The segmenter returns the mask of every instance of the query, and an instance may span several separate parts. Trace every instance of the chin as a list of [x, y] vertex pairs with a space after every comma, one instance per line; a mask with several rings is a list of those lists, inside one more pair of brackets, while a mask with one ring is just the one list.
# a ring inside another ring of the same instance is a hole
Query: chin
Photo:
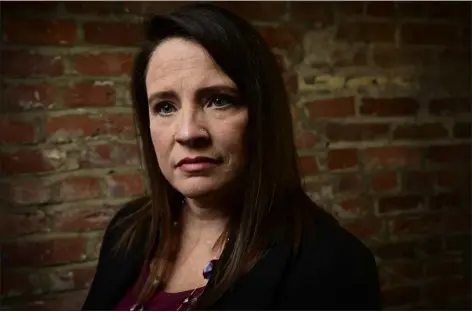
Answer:
[[211, 179], [198, 177], [200, 178], [194, 178], [186, 179], [186, 181], [182, 181], [173, 184], [174, 188], [186, 197], [190, 198], [194, 198], [203, 197], [211, 194], [220, 190], [224, 187], [224, 183], [220, 183], [219, 181], [215, 181]]

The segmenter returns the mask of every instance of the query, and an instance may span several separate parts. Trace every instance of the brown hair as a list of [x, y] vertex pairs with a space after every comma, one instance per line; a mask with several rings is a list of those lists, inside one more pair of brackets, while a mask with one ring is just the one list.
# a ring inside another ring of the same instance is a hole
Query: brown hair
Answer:
[[225, 10], [209, 4], [197, 4], [184, 7], [170, 14], [153, 17], [147, 26], [147, 37], [135, 59], [131, 87], [136, 120], [141, 136], [144, 159], [151, 190], [150, 203], [137, 211], [129, 220], [128, 228], [122, 235], [119, 247], [129, 246], [144, 223], [149, 223], [146, 239], [146, 261], [157, 259], [165, 264], [158, 270], [152, 269], [140, 296], [140, 300], [146, 300], [160, 287], [165, 285], [179, 246], [179, 228], [172, 225], [179, 215], [183, 196], [172, 187], [163, 175], [158, 165], [150, 134], [147, 97], [145, 77], [150, 56], [159, 43], [170, 37], [179, 37], [194, 41], [206, 49], [217, 64], [236, 84], [248, 109], [249, 118], [246, 133], [246, 149], [249, 160], [244, 173], [244, 186], [241, 196], [241, 207], [230, 216], [227, 230], [230, 240], [217, 267], [216, 274], [211, 280], [211, 285], [198, 302], [198, 308], [202, 308], [215, 302], [236, 280], [256, 263], [271, 242], [276, 231], [280, 231], [296, 248], [299, 243], [304, 222], [310, 219], [304, 216], [314, 205], [303, 190], [297, 164], [297, 155], [293, 140], [292, 122], [288, 98], [280, 71], [274, 56], [260, 35], [244, 20]]

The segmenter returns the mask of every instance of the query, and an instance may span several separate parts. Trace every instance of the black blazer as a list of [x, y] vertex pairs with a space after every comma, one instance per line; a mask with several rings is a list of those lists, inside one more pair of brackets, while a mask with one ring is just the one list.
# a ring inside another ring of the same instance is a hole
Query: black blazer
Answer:
[[[377, 268], [373, 255], [360, 241], [344, 229], [330, 216], [320, 210], [316, 219], [315, 236], [304, 235], [298, 255], [293, 256], [291, 247], [282, 243], [272, 246], [261, 260], [209, 309], [214, 310], [381, 310], [380, 289]], [[129, 288], [133, 285], [144, 263], [143, 244], [137, 243], [131, 247], [130, 252], [114, 254], [111, 250], [121, 232], [118, 226], [113, 231], [108, 225], [102, 244], [98, 262], [97, 270], [82, 310], [113, 310]], [[147, 199], [141, 198], [126, 205], [115, 215], [110, 224], [122, 219], [140, 207]]]

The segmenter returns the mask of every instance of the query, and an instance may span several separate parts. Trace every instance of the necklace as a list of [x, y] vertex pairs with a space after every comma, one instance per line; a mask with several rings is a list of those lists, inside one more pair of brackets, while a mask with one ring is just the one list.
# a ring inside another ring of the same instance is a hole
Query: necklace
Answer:
[[[198, 299], [202, 294], [206, 288], [205, 285], [202, 290], [198, 296], [193, 297], [195, 293], [199, 288], [199, 287], [193, 289], [189, 295], [182, 301], [176, 311], [180, 311], [184, 305], [188, 305], [186, 310], [189, 310], [193, 304], [195, 304]], [[209, 280], [211, 277], [214, 270], [215, 264], [216, 266], [217, 259], [213, 259], [204, 267], [202, 272], [204, 279]], [[144, 311], [144, 304], [136, 303], [131, 306], [130, 311]], [[226, 244], [229, 240], [229, 237], [226, 237]], [[179, 223], [174, 222], [174, 227]], [[185, 204], [185, 200], [182, 200], [182, 204]]]
[[[186, 298], [182, 301], [176, 311], [180, 311], [184, 305], [188, 305], [186, 310], [189, 310], [190, 308], [197, 300], [203, 292], [206, 287], [207, 286], [205, 286], [199, 296], [193, 297], [195, 293], [199, 288], [199, 287], [193, 289], [189, 295], [185, 297]], [[204, 268], [202, 273], [204, 278], [207, 280], [209, 280], [212, 274], [217, 261], [218, 260], [214, 259], [209, 262]], [[138, 305], [136, 302], [130, 309], [130, 311], [143, 311], [144, 309], [144, 304], [142, 304]]]

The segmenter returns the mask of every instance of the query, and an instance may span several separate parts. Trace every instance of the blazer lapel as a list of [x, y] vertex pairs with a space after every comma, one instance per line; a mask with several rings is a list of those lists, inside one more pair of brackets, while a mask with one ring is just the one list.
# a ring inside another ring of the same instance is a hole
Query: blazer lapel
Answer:
[[264, 310], [271, 309], [271, 305], [276, 301], [279, 286], [285, 277], [286, 268], [290, 261], [291, 251], [291, 247], [287, 244], [280, 243], [272, 246], [267, 252], [264, 257], [260, 259], [250, 272], [240, 278], [238, 282], [213, 305], [210, 308], [210, 310]]

